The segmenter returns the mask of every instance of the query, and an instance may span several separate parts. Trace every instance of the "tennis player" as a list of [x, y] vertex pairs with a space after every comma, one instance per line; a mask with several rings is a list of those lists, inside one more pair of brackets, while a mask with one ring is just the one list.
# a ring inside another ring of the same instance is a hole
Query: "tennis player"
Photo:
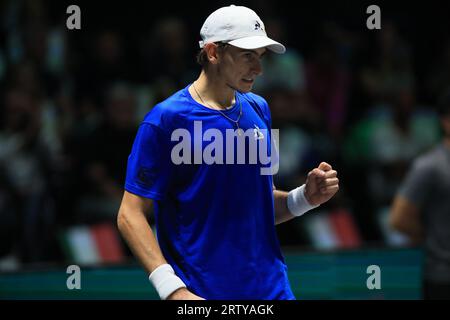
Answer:
[[[265, 163], [248, 161], [251, 149], [245, 149], [245, 163], [238, 162], [240, 147], [227, 145], [225, 137], [230, 130], [235, 133], [233, 142], [240, 139], [254, 139], [266, 145], [269, 154], [272, 149], [271, 117], [267, 102], [261, 97], [250, 92], [256, 77], [262, 74], [261, 59], [267, 50], [280, 54], [285, 52], [285, 47], [267, 36], [263, 22], [252, 9], [234, 5], [218, 9], [206, 19], [201, 29], [200, 53], [197, 58], [202, 68], [199, 78], [154, 107], [146, 116], [139, 128], [128, 161], [124, 195], [118, 215], [118, 227], [129, 246], [149, 274], [149, 279], [162, 299], [264, 299], [295, 299], [287, 275], [287, 269], [277, 239], [275, 225], [297, 217], [327, 201], [339, 190], [337, 172], [325, 161], [308, 173], [305, 184], [289, 192], [274, 190], [272, 174], [261, 174]], [[153, 207], [155, 213], [156, 237], [149, 225], [146, 216]], [[213, 163], [204, 158], [206, 154], [215, 159]], [[181, 136], [184, 148], [180, 152]], [[199, 147], [201, 159], [196, 159]], [[211, 152], [213, 142], [215, 151]]]

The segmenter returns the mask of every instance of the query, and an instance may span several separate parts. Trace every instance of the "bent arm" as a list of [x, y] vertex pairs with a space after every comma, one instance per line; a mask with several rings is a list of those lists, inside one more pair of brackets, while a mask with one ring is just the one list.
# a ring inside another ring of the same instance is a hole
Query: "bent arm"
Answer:
[[[154, 274], [159, 273], [158, 279], [154, 278], [152, 281], [161, 297], [166, 297], [170, 300], [197, 300], [201, 298], [187, 290], [179, 278], [172, 274], [162, 270], [161, 267], [168, 267], [167, 262], [163, 255], [155, 236], [146, 218], [146, 212], [150, 211], [153, 205], [153, 201], [133, 194], [125, 191], [119, 211], [117, 219], [117, 224], [120, 232], [134, 255], [141, 263], [148, 274]], [[166, 274], [161, 278], [161, 272]]]
[[146, 217], [146, 213], [150, 211], [153, 205], [153, 201], [133, 194], [125, 191], [119, 211], [117, 219], [117, 224], [120, 232], [127, 243], [130, 249], [149, 274], [155, 270], [160, 265], [167, 263], [161, 251], [154, 234], [151, 229]]
[[423, 235], [423, 228], [421, 224], [419, 214], [420, 214], [419, 209], [417, 206], [406, 198], [398, 194], [395, 198], [390, 212], [389, 221], [390, 226], [398, 231], [407, 235], [416, 244], [422, 241]]

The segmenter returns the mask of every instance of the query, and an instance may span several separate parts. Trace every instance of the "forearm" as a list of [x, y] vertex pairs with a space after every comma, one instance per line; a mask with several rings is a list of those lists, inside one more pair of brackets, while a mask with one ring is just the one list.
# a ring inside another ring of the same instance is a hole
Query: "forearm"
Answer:
[[131, 212], [122, 206], [119, 211], [117, 224], [120, 232], [127, 243], [130, 249], [149, 274], [160, 265], [167, 263], [162, 253], [154, 235], [148, 223], [144, 213], [140, 212]]
[[394, 228], [401, 233], [407, 236], [410, 240], [412, 244], [417, 245], [423, 242], [423, 231], [421, 226], [416, 223], [412, 222], [411, 223], [407, 222], [405, 222], [397, 225], [396, 224]]
[[422, 243], [423, 241], [423, 234], [421, 229], [416, 226], [411, 226], [404, 229], [403, 232], [405, 234], [409, 237], [410, 240], [412, 245], [418, 245]]
[[158, 243], [147, 221], [145, 213], [150, 211], [153, 206], [153, 201], [133, 194], [125, 191], [119, 211], [117, 220], [118, 228], [134, 255], [141, 263], [149, 275], [149, 280], [155, 288], [161, 299], [191, 298], [194, 296], [186, 288], [184, 283], [176, 274], [172, 266], [167, 263], [162, 253]]
[[420, 240], [422, 237], [423, 233], [422, 226], [416, 221], [408, 220], [404, 220], [394, 225], [394, 228], [398, 231], [408, 236], [412, 239], [416, 241]]
[[400, 232], [408, 236], [415, 243], [420, 243], [423, 238], [423, 228], [419, 216], [419, 208], [410, 201], [402, 196], [396, 196], [394, 200], [389, 219], [390, 226]]
[[291, 214], [291, 213], [288, 208], [287, 203], [288, 192], [276, 190], [274, 190], [273, 193], [274, 197], [275, 219], [275, 225], [288, 221], [294, 218], [295, 218], [295, 216]]

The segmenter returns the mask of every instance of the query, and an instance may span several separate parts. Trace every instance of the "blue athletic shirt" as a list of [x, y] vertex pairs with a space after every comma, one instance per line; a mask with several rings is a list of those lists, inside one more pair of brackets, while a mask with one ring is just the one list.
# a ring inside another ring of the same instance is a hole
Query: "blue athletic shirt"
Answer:
[[[274, 214], [273, 184], [272, 175], [261, 175], [262, 163], [252, 164], [246, 158], [246, 164], [207, 164], [194, 164], [194, 142], [191, 142], [191, 164], [174, 164], [171, 159], [172, 150], [182, 139], [170, 140], [175, 129], [184, 128], [194, 137], [194, 121], [202, 121], [203, 134], [208, 128], [215, 128], [221, 131], [225, 140], [225, 129], [236, 129], [236, 125], [219, 112], [197, 103], [189, 94], [189, 85], [155, 106], [145, 117], [138, 130], [128, 161], [125, 189], [131, 193], [154, 200], [157, 237], [163, 255], [190, 291], [206, 299], [236, 300], [253, 299], [269, 300], [280, 299], [295, 299], [289, 284], [286, 265], [282, 256], [275, 229]], [[223, 112], [232, 119], [238, 119], [241, 102], [243, 111], [238, 125], [244, 130], [257, 128], [266, 129], [270, 135], [271, 119], [267, 102], [261, 97], [252, 93], [237, 93], [235, 105]], [[269, 154], [271, 141], [270, 137], [264, 136], [268, 146]], [[201, 141], [203, 150], [211, 141]], [[223, 147], [223, 159], [225, 163], [227, 149]]]

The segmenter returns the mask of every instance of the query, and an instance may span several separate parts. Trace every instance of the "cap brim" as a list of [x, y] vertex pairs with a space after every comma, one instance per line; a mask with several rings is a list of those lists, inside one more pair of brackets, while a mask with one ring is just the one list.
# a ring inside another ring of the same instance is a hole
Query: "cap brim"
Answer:
[[247, 49], [252, 50], [262, 48], [266, 48], [276, 53], [281, 54], [285, 52], [286, 50], [285, 46], [265, 36], [250, 36], [252, 37], [247, 37], [234, 40], [228, 42], [228, 44], [235, 46], [242, 49]]

